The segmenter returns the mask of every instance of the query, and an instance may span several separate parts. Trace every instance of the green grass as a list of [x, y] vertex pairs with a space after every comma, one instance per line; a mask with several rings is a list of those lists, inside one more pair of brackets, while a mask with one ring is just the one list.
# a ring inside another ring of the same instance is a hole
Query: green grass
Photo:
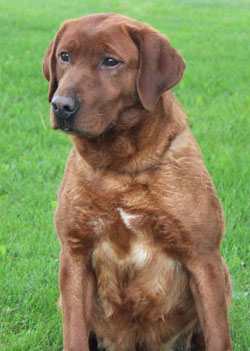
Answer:
[[249, 298], [250, 286], [249, 191], [248, 182], [250, 175], [249, 164], [248, 141], [250, 105], [249, 83], [250, 79], [250, 47], [249, 43], [250, 33], [249, 18], [250, 4], [248, 0], [230, 1], [195, 0], [189, 1], [139, 0], [135, 1], [101, 0], [44, 1], [40, 0], [0, 0], [0, 94], [1, 120], [0, 143], [0, 211], [1, 215], [0, 236], [0, 351], [62, 350], [61, 317], [56, 305], [58, 296], [57, 279], [59, 247], [53, 224], [53, 214], [55, 207], [58, 187], [63, 174], [65, 160], [71, 147], [71, 141], [64, 135], [49, 128], [49, 105], [47, 101], [47, 83], [41, 75], [41, 61], [46, 48], [62, 21], [95, 12], [119, 12], [151, 24], [169, 37], [174, 47], [178, 48], [185, 60], [187, 67], [183, 81], [173, 90], [189, 115], [191, 128], [201, 147], [206, 164], [212, 176], [226, 213], [227, 228], [222, 247], [223, 254], [229, 266], [233, 283], [233, 300], [230, 316], [233, 343], [235, 351], [250, 351], [250, 303]]

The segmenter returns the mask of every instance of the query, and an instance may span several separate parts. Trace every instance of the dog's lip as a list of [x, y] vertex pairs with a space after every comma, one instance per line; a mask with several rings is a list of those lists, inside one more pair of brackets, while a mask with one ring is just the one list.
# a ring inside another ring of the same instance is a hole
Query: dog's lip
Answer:
[[62, 130], [66, 132], [70, 132], [73, 131], [72, 128], [68, 127], [70, 126], [64, 125], [65, 126], [61, 127]]
[[70, 123], [70, 119], [68, 122], [67, 120], [61, 121], [57, 119], [56, 122], [52, 127], [55, 130], [60, 130], [66, 133], [67, 134], [73, 135], [85, 138], [89, 140], [96, 140], [103, 137], [103, 136], [107, 134], [111, 131], [115, 124], [115, 121], [111, 121], [102, 133], [98, 134], [93, 134], [89, 132], [82, 130], [78, 130], [72, 127]]
[[58, 129], [63, 131], [67, 133], [72, 132], [74, 131], [71, 125], [71, 121], [65, 121], [67, 120], [60, 121], [62, 120], [55, 119], [53, 125], [52, 123], [52, 127], [54, 130], [58, 130]]
[[73, 130], [70, 126], [64, 125], [56, 125], [52, 127], [54, 130], [58, 130], [58, 129], [63, 131], [67, 133], [68, 132], [73, 132]]
[[56, 125], [52, 127], [55, 130], [60, 130], [66, 133], [67, 134], [73, 135], [77, 136], [82, 137], [93, 140], [98, 138], [98, 136], [94, 135], [91, 134], [86, 132], [75, 130], [71, 127], [67, 125]]

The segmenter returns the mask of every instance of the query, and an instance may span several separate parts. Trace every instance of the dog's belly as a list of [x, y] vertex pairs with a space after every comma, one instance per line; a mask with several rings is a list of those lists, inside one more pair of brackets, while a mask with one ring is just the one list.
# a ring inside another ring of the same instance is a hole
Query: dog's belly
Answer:
[[[125, 225], [123, 229], [127, 231], [127, 243], [117, 243], [113, 235], [101, 239], [92, 256], [92, 264], [95, 271], [97, 282], [97, 288], [94, 301], [93, 316], [93, 326], [97, 334], [118, 344], [133, 337], [135, 342], [139, 342], [143, 339], [149, 338], [151, 342], [168, 342], [178, 335], [178, 333], [193, 322], [195, 318], [195, 314], [193, 301], [189, 286], [189, 282], [187, 273], [180, 263], [170, 258], [146, 235], [136, 230], [136, 225], [132, 225], [133, 220], [136, 219], [136, 215], [129, 215], [120, 209], [120, 215]], [[126, 242], [126, 233], [123, 234]], [[150, 342], [145, 340], [143, 342]]]

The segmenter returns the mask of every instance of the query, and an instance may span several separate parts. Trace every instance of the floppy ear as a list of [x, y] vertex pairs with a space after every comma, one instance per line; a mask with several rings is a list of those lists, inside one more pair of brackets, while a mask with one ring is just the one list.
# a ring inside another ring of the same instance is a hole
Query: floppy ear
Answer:
[[139, 66], [137, 78], [137, 91], [142, 104], [146, 110], [153, 111], [161, 94], [176, 85], [182, 78], [185, 67], [183, 60], [179, 53], [175, 49], [171, 47], [167, 39], [163, 36], [149, 27], [139, 29], [135, 27], [129, 30], [131, 37], [137, 46], [139, 53]]
[[57, 36], [50, 44], [45, 53], [45, 55], [43, 59], [42, 70], [43, 68], [43, 73], [46, 79], [50, 82], [48, 99], [50, 103], [58, 85], [56, 77], [56, 56], [55, 58], [56, 49], [58, 41]]

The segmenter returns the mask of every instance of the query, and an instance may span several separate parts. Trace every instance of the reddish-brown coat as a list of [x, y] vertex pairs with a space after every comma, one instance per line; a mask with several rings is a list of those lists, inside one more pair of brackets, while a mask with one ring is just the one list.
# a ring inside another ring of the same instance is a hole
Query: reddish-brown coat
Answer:
[[[230, 281], [227, 269], [219, 253], [219, 247], [224, 229], [223, 213], [212, 182], [203, 162], [200, 151], [187, 125], [187, 117], [169, 89], [180, 81], [185, 66], [180, 56], [163, 36], [148, 26], [123, 16], [112, 14], [87, 16], [64, 24], [46, 53], [43, 66], [45, 76], [50, 82], [50, 101], [54, 94], [69, 95], [75, 94], [83, 107], [76, 116], [72, 138], [74, 145], [67, 162], [64, 178], [60, 188], [58, 205], [55, 217], [56, 227], [61, 243], [60, 285], [64, 328], [64, 351], [88, 351], [88, 331], [94, 331], [101, 345], [111, 351], [132, 351], [141, 346], [142, 350], [169, 351], [176, 345], [206, 347], [206, 351], [231, 351], [231, 346], [227, 315], [227, 308], [231, 295]], [[124, 62], [115, 70], [105, 71], [100, 66], [100, 59], [105, 55], [116, 56]], [[72, 59], [70, 65], [63, 65], [57, 57], [61, 51], [70, 52]], [[51, 117], [52, 127], [58, 128], [52, 112]]]

